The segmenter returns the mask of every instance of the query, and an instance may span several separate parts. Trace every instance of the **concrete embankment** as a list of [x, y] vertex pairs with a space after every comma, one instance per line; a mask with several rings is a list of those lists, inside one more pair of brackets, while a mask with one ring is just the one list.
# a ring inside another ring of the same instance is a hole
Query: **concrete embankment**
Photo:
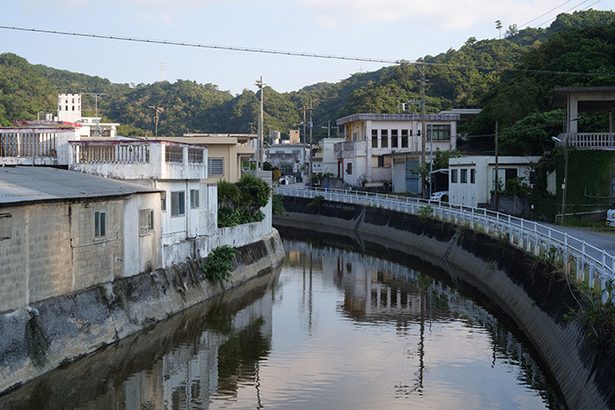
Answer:
[[51, 298], [32, 304], [26, 309], [20, 309], [0, 315], [0, 392], [6, 391], [66, 363], [77, 359], [138, 332], [185, 309], [242, 284], [253, 278], [267, 274], [280, 265], [284, 257], [284, 247], [276, 230], [260, 241], [237, 248], [231, 280], [223, 284], [215, 284], [208, 281], [202, 271], [203, 260], [192, 260], [171, 267], [108, 282], [74, 293]]
[[571, 309], [578, 310], [581, 297], [568, 283], [564, 275], [557, 271], [546, 261], [539, 260], [504, 241], [458, 226], [422, 217], [376, 208], [317, 200], [286, 197], [285, 202], [286, 214], [275, 218], [274, 223], [281, 228], [304, 229], [335, 235], [346, 235], [352, 237], [366, 249], [383, 248], [392, 253], [405, 253], [411, 258], [419, 258], [422, 262], [449, 276], [452, 281], [474, 289], [486, 304], [495, 306], [517, 325], [530, 342], [554, 378], [570, 408], [581, 409], [615, 408], [615, 391], [611, 388], [615, 377], [615, 350], [612, 345], [598, 347], [593, 339], [587, 335], [581, 320], [568, 318]]

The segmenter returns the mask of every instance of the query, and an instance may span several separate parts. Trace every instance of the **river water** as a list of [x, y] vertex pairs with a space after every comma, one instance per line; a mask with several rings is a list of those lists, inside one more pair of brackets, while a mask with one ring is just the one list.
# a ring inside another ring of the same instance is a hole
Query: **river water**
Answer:
[[532, 351], [506, 319], [491, 313], [467, 296], [438, 279], [408, 266], [334, 247], [316, 247], [304, 242], [286, 240], [288, 257], [281, 271], [251, 281], [245, 286], [184, 312], [137, 335], [33, 381], [0, 399], [0, 408], [169, 409], [197, 408], [348, 409], [520, 409], [564, 408], [563, 400], [534, 359]]

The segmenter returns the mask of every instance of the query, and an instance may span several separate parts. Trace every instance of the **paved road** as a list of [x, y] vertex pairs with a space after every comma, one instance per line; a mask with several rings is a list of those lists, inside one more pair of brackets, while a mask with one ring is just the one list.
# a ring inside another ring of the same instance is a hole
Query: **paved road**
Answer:
[[584, 241], [600, 249], [603, 249], [611, 255], [615, 255], [615, 233], [602, 232], [598, 232], [587, 229], [574, 227], [568, 227], [544, 223], [544, 225], [548, 225], [553, 229], [559, 230], [568, 233], [568, 234]]

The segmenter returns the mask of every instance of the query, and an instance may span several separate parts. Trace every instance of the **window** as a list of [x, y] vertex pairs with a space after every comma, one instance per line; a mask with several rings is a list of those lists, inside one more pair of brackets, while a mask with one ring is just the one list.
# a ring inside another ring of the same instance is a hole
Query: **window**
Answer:
[[384, 167], [384, 156], [382, 155], [380, 156], [378, 156], [377, 159], [378, 161], [377, 166], [380, 168]]
[[179, 146], [171, 145], [166, 145], [165, 148], [165, 160], [166, 162], [177, 163], [183, 163], [183, 147]]
[[452, 169], [451, 172], [451, 183], [457, 183], [458, 179], [457, 175], [458, 171], [457, 169]]
[[381, 130], [381, 148], [387, 148], [388, 146], [388, 130]]
[[460, 172], [460, 183], [467, 183], [467, 169], [461, 169]]
[[372, 148], [377, 148], [378, 146], [378, 132], [377, 130], [373, 130], [371, 131], [372, 137], [372, 145], [371, 143]]
[[398, 137], [398, 130], [391, 130], [391, 147], [394, 148], [398, 148], [398, 142], [399, 144]]
[[154, 213], [152, 209], [143, 209], [139, 211], [139, 235], [147, 235], [151, 233], [154, 229]]
[[176, 191], [171, 193], [171, 217], [181, 216], [185, 215], [185, 191]]
[[0, 213], [0, 241], [2, 240], [11, 239], [12, 233], [13, 222], [12, 218], [12, 214], [8, 213]]
[[197, 189], [191, 189], [190, 192], [190, 207], [191, 209], [195, 209], [199, 208], [199, 198], [200, 200], [199, 194], [199, 190]]
[[224, 174], [224, 158], [208, 158], [208, 172], [209, 176], [223, 176]]
[[166, 196], [166, 192], [161, 192], [161, 210], [162, 212], [166, 212], [166, 202], [167, 204]]
[[408, 130], [406, 129], [401, 131], [401, 148], [408, 148]]
[[517, 169], [515, 168], [508, 168], [506, 169], [505, 170], [505, 181], [506, 181], [517, 178]]
[[203, 149], [193, 148], [189, 148], [188, 151], [188, 162], [191, 163], [203, 163]]
[[475, 182], [475, 177], [476, 171], [473, 167], [471, 170], [470, 168], [470, 183], [474, 184]]
[[449, 140], [451, 137], [451, 124], [430, 124], [428, 129], [431, 133], [433, 140]]
[[101, 238], [105, 236], [106, 234], [106, 213], [103, 211], [96, 211], [94, 215], [95, 234], [95, 238]]
[[353, 174], [352, 173], [352, 163], [347, 163], [346, 172], [349, 175]]

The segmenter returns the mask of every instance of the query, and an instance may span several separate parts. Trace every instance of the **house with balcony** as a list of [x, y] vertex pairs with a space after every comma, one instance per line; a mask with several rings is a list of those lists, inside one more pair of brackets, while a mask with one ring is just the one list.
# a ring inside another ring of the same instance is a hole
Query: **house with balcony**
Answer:
[[337, 173], [337, 166], [338, 162], [335, 149], [335, 145], [338, 143], [344, 142], [344, 138], [324, 138], [319, 141], [318, 147], [314, 152], [312, 162], [312, 173], [318, 173], [336, 175]]
[[[565, 142], [569, 148], [588, 150], [615, 150], [615, 86], [607, 86], [605, 87], [558, 87], [554, 89], [553, 99], [554, 107], [565, 108], [564, 132], [559, 136], [560, 141]], [[606, 113], [608, 117], [608, 129], [600, 132], [583, 132], [579, 130], [579, 118], [584, 113]]]
[[214, 134], [210, 133], [186, 133], [181, 137], [166, 137], [165, 140], [194, 145], [202, 146], [206, 146], [208, 150], [208, 175], [204, 182], [209, 183], [215, 183], [221, 180], [234, 183], [240, 180], [243, 173], [250, 169], [250, 164], [254, 158], [256, 151], [257, 134], [248, 134], [232, 133], [226, 134], [218, 133]]
[[79, 172], [133, 182], [161, 191], [161, 215], [160, 220], [162, 235], [162, 261], [164, 267], [183, 261], [189, 256], [195, 257], [192, 241], [200, 236], [211, 235], [217, 230], [217, 204], [216, 187], [200, 182], [207, 179], [207, 147], [156, 140], [92, 140], [90, 141], [69, 141], [70, 148], [69, 169]]
[[279, 144], [274, 144], [265, 148], [265, 161], [269, 162], [271, 165], [280, 169], [283, 175], [294, 175], [299, 177], [303, 171], [307, 172], [305, 166], [309, 160], [309, 145], [301, 143], [283, 143]]
[[[394, 192], [422, 193], [418, 167], [425, 155], [428, 159], [430, 154], [440, 150], [455, 150], [457, 143], [456, 123], [459, 119], [459, 114], [446, 113], [422, 115], [418, 114], [382, 114], [365, 113], [350, 115], [337, 120], [337, 125], [342, 127], [345, 141], [335, 144], [338, 159], [337, 176], [349, 185], [366, 188], [384, 188], [391, 186]], [[424, 128], [426, 132], [422, 136]]]

